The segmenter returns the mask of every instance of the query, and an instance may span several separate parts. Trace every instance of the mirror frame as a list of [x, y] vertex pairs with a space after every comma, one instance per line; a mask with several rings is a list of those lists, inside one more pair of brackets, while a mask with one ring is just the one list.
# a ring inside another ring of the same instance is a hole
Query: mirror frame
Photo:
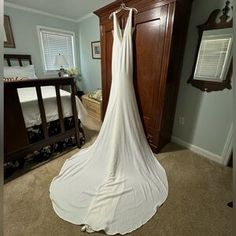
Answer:
[[[211, 30], [228, 28], [232, 28], [233, 24], [233, 19], [232, 17], [229, 21], [230, 16], [228, 16], [228, 14], [231, 8], [229, 7], [230, 3], [230, 1], [226, 1], [226, 5], [224, 9], [223, 10], [217, 9], [213, 11], [210, 15], [208, 19], [204, 24], [197, 26], [198, 27], [199, 39], [193, 67], [191, 76], [187, 82], [188, 83], [189, 83], [193, 86], [203, 91], [209, 92], [214, 91], [218, 91], [222, 90], [226, 88], [228, 89], [232, 89], [231, 82], [232, 73], [233, 69], [233, 58], [231, 59], [228, 71], [224, 80], [220, 82], [213, 81], [199, 80], [194, 79], [194, 74], [196, 66], [199, 51], [203, 33], [205, 31]], [[217, 24], [217, 20], [218, 16], [222, 11], [223, 14], [219, 17], [219, 21]]]

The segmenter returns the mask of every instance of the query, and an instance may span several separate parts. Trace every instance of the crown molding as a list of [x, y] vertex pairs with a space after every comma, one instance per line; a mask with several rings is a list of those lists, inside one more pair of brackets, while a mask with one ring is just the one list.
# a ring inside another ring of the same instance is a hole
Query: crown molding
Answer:
[[93, 16], [96, 16], [92, 13], [93, 12], [89, 13], [82, 17], [77, 20], [78, 23], [89, 18]]
[[[55, 18], [68, 21], [76, 23], [78, 22], [78, 20], [70, 18], [64, 17], [54, 14], [53, 14], [39, 10], [37, 10], [32, 8], [21, 6], [17, 4], [11, 3], [5, 1], [4, 4], [4, 6], [6, 6], [10, 8], [13, 8], [26, 11], [39, 14]], [[81, 19], [84, 17], [80, 18]]]

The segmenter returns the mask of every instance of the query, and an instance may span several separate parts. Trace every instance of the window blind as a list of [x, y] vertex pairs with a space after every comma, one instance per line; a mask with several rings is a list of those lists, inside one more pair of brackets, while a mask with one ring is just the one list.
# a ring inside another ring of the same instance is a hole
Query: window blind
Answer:
[[60, 54], [65, 56], [68, 63], [69, 64], [62, 67], [66, 68], [75, 67], [74, 50], [74, 43], [73, 45], [74, 38], [73, 34], [53, 31], [54, 30], [43, 29], [41, 28], [39, 32], [40, 32], [41, 43], [44, 62], [44, 66], [46, 71], [54, 71], [59, 69], [57, 65], [55, 65], [55, 56]]
[[224, 37], [217, 35], [215, 36], [203, 36], [201, 43], [194, 75], [194, 79], [199, 79], [203, 80], [205, 79], [214, 81], [221, 80], [221, 82], [224, 78], [224, 74], [226, 70], [228, 58], [230, 54], [231, 43], [232, 37], [231, 39], [231, 35], [225, 35]]

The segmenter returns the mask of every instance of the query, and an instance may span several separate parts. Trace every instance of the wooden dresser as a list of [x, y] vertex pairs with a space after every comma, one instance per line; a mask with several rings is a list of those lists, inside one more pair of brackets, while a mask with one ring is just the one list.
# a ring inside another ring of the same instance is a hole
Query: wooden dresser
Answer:
[[[111, 83], [111, 66], [113, 35], [113, 21], [109, 19], [109, 15], [118, 8], [123, 1], [129, 7], [135, 7], [139, 12], [133, 16], [133, 23], [134, 31], [133, 35], [134, 61], [134, 80], [135, 90], [141, 116], [148, 141], [154, 152], [158, 152], [161, 148], [171, 140], [172, 129], [173, 125], [179, 82], [184, 52], [188, 24], [191, 8], [192, 0], [126, 0], [122, 1], [118, 0], [94, 12], [95, 14], [99, 16], [100, 22], [101, 50], [102, 54], [101, 60], [102, 68], [103, 118], [105, 113], [108, 102]], [[128, 14], [128, 11], [121, 11], [117, 16], [122, 30], [125, 27]]]
[[91, 98], [87, 95], [83, 95], [82, 98], [82, 102], [87, 111], [89, 116], [97, 120], [97, 121], [101, 121], [102, 107], [102, 103], [96, 100]]

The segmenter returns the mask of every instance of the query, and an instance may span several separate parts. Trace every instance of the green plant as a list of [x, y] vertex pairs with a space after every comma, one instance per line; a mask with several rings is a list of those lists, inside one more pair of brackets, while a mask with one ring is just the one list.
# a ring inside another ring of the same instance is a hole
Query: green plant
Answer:
[[70, 75], [68, 76], [75, 76], [79, 74], [79, 72], [78, 68], [70, 68], [65, 71]]

